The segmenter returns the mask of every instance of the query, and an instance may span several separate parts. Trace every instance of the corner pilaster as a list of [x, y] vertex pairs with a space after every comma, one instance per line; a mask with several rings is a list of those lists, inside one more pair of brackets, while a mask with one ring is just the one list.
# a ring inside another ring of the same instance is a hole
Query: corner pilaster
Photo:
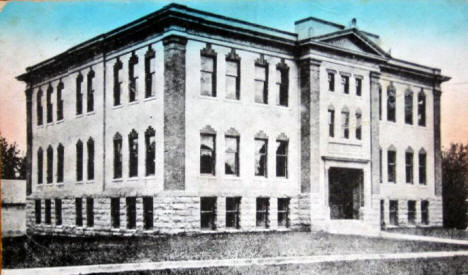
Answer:
[[372, 195], [379, 194], [380, 192], [380, 185], [379, 178], [380, 180], [379, 157], [379, 94], [379, 90], [380, 86], [379, 82], [380, 78], [380, 72], [370, 72], [370, 118], [371, 156], [371, 191]]
[[27, 164], [26, 185], [26, 195], [31, 195], [32, 191], [32, 135], [32, 96], [33, 90], [29, 87], [25, 90], [26, 100], [26, 106], [27, 116], [26, 120], [27, 126], [27, 145], [26, 160]]
[[433, 90], [433, 103], [434, 125], [434, 181], [435, 195], [440, 197], [442, 194], [442, 164], [441, 141], [441, 118], [440, 114], [441, 110], [441, 91], [440, 84], [435, 84]]

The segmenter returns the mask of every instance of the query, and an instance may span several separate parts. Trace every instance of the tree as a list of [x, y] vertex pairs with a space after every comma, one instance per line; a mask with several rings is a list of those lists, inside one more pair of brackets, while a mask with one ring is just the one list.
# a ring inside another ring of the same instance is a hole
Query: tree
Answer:
[[444, 226], [464, 229], [467, 224], [467, 213], [466, 204], [468, 185], [468, 145], [458, 144], [451, 144], [449, 149], [443, 152], [442, 157], [443, 155], [443, 193], [444, 215]]
[[8, 142], [5, 138], [0, 136], [0, 144], [1, 166], [0, 165], [1, 173], [1, 179], [26, 179], [26, 174], [27, 168], [26, 161], [26, 157], [22, 155], [16, 143], [10, 144]]

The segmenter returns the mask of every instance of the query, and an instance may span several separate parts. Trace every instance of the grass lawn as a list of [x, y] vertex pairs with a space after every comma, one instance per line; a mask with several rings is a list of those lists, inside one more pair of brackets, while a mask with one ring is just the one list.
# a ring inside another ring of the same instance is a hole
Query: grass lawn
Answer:
[[267, 233], [208, 234], [190, 236], [127, 237], [112, 237], [82, 238], [38, 236], [31, 237], [9, 238], [3, 239], [3, 268], [17, 268], [116, 263], [129, 263], [155, 261], [201, 259], [246, 258], [282, 256], [367, 253], [387, 253], [448, 250], [467, 250], [468, 246], [408, 241], [401, 241], [364, 237], [335, 235], [319, 232], [271, 232]]
[[402, 233], [407, 234], [427, 236], [445, 238], [465, 240], [468, 240], [468, 231], [464, 230], [457, 229], [437, 228], [398, 228], [394, 229], [388, 229], [385, 231], [389, 232]]

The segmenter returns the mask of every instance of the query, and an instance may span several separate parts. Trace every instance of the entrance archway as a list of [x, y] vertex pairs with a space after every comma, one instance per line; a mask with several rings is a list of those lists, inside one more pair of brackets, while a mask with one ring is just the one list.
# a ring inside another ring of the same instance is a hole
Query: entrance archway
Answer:
[[331, 219], [361, 219], [360, 208], [364, 205], [363, 170], [359, 169], [341, 168], [331, 167], [328, 174], [329, 180], [329, 203]]

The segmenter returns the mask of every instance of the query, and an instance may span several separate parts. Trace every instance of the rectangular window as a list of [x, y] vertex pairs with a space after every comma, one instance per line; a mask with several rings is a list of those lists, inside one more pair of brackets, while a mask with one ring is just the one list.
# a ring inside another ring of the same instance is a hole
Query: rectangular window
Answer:
[[47, 152], [47, 183], [49, 183], [49, 184], [53, 182], [53, 151], [52, 147], [48, 147]]
[[120, 226], [120, 198], [111, 198], [111, 223], [113, 228], [119, 228]]
[[207, 56], [203, 56], [202, 54], [201, 59], [201, 81], [200, 79], [201, 85], [201, 95], [216, 97], [216, 59], [215, 57]]
[[153, 229], [154, 224], [153, 197], [143, 197], [143, 218], [144, 228], [145, 230], [149, 230]]
[[259, 227], [265, 228], [269, 228], [269, 198], [257, 198], [256, 201], [256, 226]]
[[343, 91], [345, 94], [349, 94], [349, 76], [343, 75], [341, 77], [342, 79]]
[[60, 144], [57, 149], [57, 183], [61, 183], [63, 182], [64, 174], [64, 147]]
[[424, 92], [421, 90], [418, 94], [418, 125], [421, 126], [425, 126], [426, 124], [426, 98]]
[[114, 153], [113, 159], [114, 165], [114, 179], [117, 179], [122, 177], [122, 139], [120, 136], [116, 136], [113, 141]]
[[289, 226], [289, 209], [290, 199], [288, 198], [278, 198], [278, 226], [280, 227], [284, 227], [288, 228]]
[[49, 123], [53, 122], [53, 107], [52, 98], [53, 90], [52, 86], [49, 86], [48, 90], [47, 88], [47, 94], [46, 98], [47, 102], [47, 123]]
[[215, 135], [209, 134], [201, 134], [200, 157], [200, 173], [203, 174], [210, 174], [215, 175], [215, 158], [216, 154], [215, 139]]
[[122, 80], [121, 73], [122, 65], [121, 61], [117, 59], [116, 63], [114, 65], [113, 70], [114, 90], [113, 98], [114, 102], [113, 101], [115, 107], [121, 104], [121, 88]]
[[81, 74], [80, 73], [77, 77], [76, 82], [76, 114], [78, 115], [82, 114], [83, 110], [83, 101], [82, 86], [83, 78]]
[[154, 175], [155, 173], [155, 164], [156, 150], [155, 133], [153, 129], [149, 128], [145, 133], [146, 158], [146, 176]]
[[38, 150], [37, 157], [37, 170], [38, 184], [42, 184], [43, 182], [43, 152], [41, 148]]
[[135, 133], [137, 132], [132, 132], [129, 136], [129, 177], [137, 177], [138, 175], [138, 134]]
[[257, 103], [268, 104], [268, 66], [256, 65], [255, 66], [255, 102]]
[[396, 120], [396, 99], [395, 90], [392, 88], [390, 86], [387, 92], [387, 120], [393, 122], [397, 121]]
[[405, 162], [406, 170], [405, 168], [406, 176], [406, 183], [413, 184], [413, 153], [411, 152], [406, 152], [405, 155]]
[[379, 120], [383, 119], [382, 118], [382, 89], [379, 85]]
[[39, 89], [37, 93], [36, 112], [37, 110], [37, 125], [42, 125], [43, 123], [43, 114], [42, 97], [42, 90]]
[[234, 61], [226, 60], [226, 80], [225, 78], [226, 84], [226, 98], [228, 99], [232, 99], [239, 100], [240, 98], [240, 62], [238, 61]]
[[336, 111], [328, 109], [328, 121], [329, 137], [334, 137], [335, 119], [335, 112]]
[[287, 178], [288, 176], [288, 141], [286, 140], [277, 140], [276, 143], [277, 146], [276, 151], [276, 176], [278, 177], [282, 177]]
[[154, 95], [153, 86], [155, 71], [155, 52], [150, 48], [146, 54], [145, 55], [145, 96], [146, 98], [150, 97]]
[[240, 227], [240, 206], [241, 198], [239, 197], [227, 197], [226, 200], [226, 227], [229, 228], [234, 228], [239, 229]]
[[357, 140], [361, 140], [362, 138], [362, 114], [358, 112], [355, 115], [356, 121], [355, 136]]
[[40, 224], [41, 222], [41, 200], [37, 199], [35, 201], [35, 222], [36, 224]]
[[413, 92], [409, 90], [405, 92], [405, 123], [408, 124], [413, 124]]
[[94, 199], [92, 198], [87, 198], [86, 201], [86, 210], [87, 218], [86, 216], [87, 223], [87, 227], [93, 227], [94, 225]]
[[94, 157], [95, 159], [94, 152], [94, 142], [91, 138], [87, 143], [88, 156], [87, 163], [87, 171], [88, 175], [87, 179], [90, 180], [94, 180]]
[[362, 80], [361, 78], [357, 78], [355, 79], [356, 89], [356, 94], [357, 96], [361, 96], [362, 92]]
[[379, 149], [379, 182], [382, 183], [383, 181], [383, 172], [382, 170], [383, 166], [383, 162], [382, 149]]
[[58, 226], [62, 225], [62, 200], [60, 199], [55, 199], [55, 222], [57, 226]]
[[349, 139], [349, 112], [347, 111], [343, 111], [341, 112], [342, 118], [342, 128], [343, 138], [348, 139]]
[[60, 82], [58, 85], [57, 90], [56, 101], [57, 99], [57, 120], [59, 121], [63, 119], [63, 104], [62, 93], [64, 86], [63, 88], [63, 83]]
[[83, 212], [82, 214], [83, 207], [83, 203], [82, 198], [76, 198], [75, 201], [75, 208], [76, 226], [80, 227], [83, 226]]
[[267, 177], [267, 170], [268, 150], [268, 140], [264, 139], [255, 139], [255, 176], [260, 176]]
[[282, 106], [288, 106], [288, 96], [289, 76], [289, 70], [285, 68], [277, 68], [276, 73], [277, 71], [277, 78], [276, 76], [277, 82], [276, 81], [277, 90], [277, 105]]
[[138, 58], [137, 56], [133, 54], [129, 59], [128, 70], [129, 84], [128, 82], [129, 96], [129, 102], [133, 102], [136, 101], [137, 97], [137, 90], [138, 92], [137, 86], [137, 82], [138, 76], [135, 71], [136, 64], [138, 63]]
[[429, 202], [425, 200], [421, 201], [421, 220], [422, 224], [427, 225], [429, 224]]
[[409, 201], [408, 202], [408, 222], [409, 224], [414, 225], [416, 222], [416, 201], [411, 200]]
[[335, 74], [331, 72], [328, 72], [328, 85], [329, 91], [335, 91]]
[[384, 211], [385, 204], [384, 200], [380, 200], [380, 223], [382, 228], [386, 227], [385, 226], [385, 209]]
[[82, 181], [83, 179], [83, 146], [81, 142], [79, 141], [76, 146], [76, 177], [77, 181]]
[[390, 200], [389, 204], [390, 208], [389, 214], [390, 218], [390, 224], [396, 226], [398, 225], [398, 201], [396, 200]]
[[126, 199], [127, 219], [127, 228], [130, 229], [135, 229], [136, 225], [136, 198], [134, 197], [127, 197]]
[[95, 77], [94, 71], [91, 70], [88, 74], [87, 77], [87, 112], [91, 112], [94, 111], [94, 94], [93, 83], [94, 75]]
[[426, 180], [426, 154], [424, 153], [419, 153], [418, 161], [419, 167], [419, 184], [425, 185], [427, 181]]
[[51, 223], [51, 201], [50, 199], [46, 199], [45, 202], [45, 224], [50, 225]]
[[226, 136], [225, 139], [225, 174], [228, 175], [232, 175], [239, 176], [239, 137], [231, 136]]
[[201, 227], [202, 229], [215, 230], [216, 228], [216, 197], [202, 197], [201, 199], [201, 203], [200, 207], [201, 211], [200, 213], [201, 223]]
[[388, 178], [388, 182], [395, 183], [396, 183], [396, 152], [394, 151], [388, 151], [387, 154], [387, 160]]

